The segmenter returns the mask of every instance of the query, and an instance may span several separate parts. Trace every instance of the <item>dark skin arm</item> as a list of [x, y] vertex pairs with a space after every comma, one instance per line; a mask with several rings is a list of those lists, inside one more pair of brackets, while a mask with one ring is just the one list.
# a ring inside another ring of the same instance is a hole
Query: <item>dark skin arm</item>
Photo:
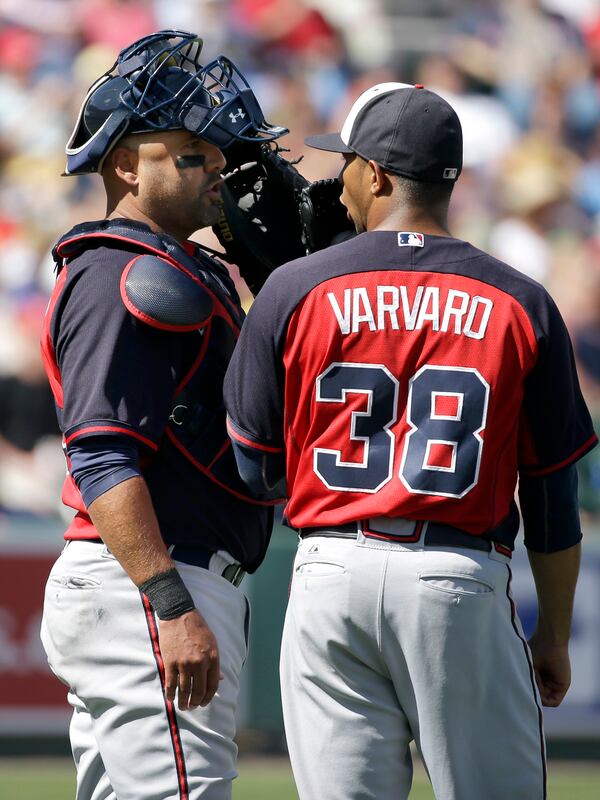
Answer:
[[[137, 587], [150, 578], [174, 567], [161, 536], [148, 489], [142, 477], [135, 477], [119, 484], [97, 498], [89, 507], [88, 511], [96, 528], [102, 539]], [[181, 711], [208, 705], [217, 690], [220, 677], [218, 645], [215, 636], [200, 613], [195, 609], [171, 620], [158, 620], [160, 650], [164, 664], [167, 696], [172, 701], [178, 689], [178, 706]]]
[[528, 554], [536, 586], [539, 609], [537, 627], [529, 642], [533, 658], [536, 679], [543, 706], [556, 707], [562, 702], [571, 682], [571, 670], [568, 649], [572, 618], [575, 588], [580, 566], [581, 552], [581, 545], [578, 544], [565, 550], [547, 554], [539, 553], [529, 550]]

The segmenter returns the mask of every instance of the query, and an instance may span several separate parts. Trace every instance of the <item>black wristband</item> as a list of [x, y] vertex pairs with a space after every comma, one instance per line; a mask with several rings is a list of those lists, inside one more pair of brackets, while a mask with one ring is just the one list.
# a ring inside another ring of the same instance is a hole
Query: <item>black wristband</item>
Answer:
[[191, 594], [184, 583], [176, 568], [172, 568], [149, 579], [139, 586], [139, 591], [146, 595], [159, 619], [168, 620], [176, 618], [187, 612], [192, 611], [195, 607]]

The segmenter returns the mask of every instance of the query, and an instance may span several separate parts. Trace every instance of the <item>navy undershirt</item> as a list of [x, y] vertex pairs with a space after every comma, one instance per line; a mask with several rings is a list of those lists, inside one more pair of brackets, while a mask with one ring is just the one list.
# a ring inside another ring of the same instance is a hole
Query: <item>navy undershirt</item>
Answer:
[[130, 437], [115, 435], [79, 438], [66, 447], [70, 462], [70, 472], [81, 494], [87, 509], [100, 495], [126, 480], [141, 475], [138, 448]]

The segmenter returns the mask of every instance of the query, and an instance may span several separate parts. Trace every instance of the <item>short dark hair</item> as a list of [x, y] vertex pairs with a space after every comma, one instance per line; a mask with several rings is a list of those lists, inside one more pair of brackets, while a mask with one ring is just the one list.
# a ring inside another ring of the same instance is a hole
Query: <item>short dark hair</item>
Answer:
[[413, 205], [423, 208], [430, 208], [448, 203], [454, 187], [454, 182], [440, 183], [425, 182], [409, 179], [401, 176], [388, 173], [392, 177], [406, 201]]

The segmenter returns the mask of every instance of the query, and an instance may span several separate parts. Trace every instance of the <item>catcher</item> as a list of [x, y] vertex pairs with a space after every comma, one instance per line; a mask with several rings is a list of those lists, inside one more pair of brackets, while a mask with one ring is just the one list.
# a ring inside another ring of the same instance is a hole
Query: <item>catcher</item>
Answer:
[[[225, 236], [227, 214], [252, 212], [256, 241], [250, 245], [271, 267], [291, 256], [284, 249], [314, 247], [307, 221], [317, 208], [307, 182], [271, 148], [287, 129], [267, 123], [246, 79], [226, 57], [201, 65], [201, 40], [190, 32], [162, 31], [139, 40], [121, 52], [115, 64], [88, 91], [67, 150], [67, 175], [101, 173], [107, 196], [106, 219], [76, 225], [53, 248], [58, 279], [46, 315], [42, 347], [47, 374], [55, 398], [68, 466], [62, 501], [74, 511], [63, 551], [53, 568], [46, 586], [42, 639], [52, 670], [68, 687], [73, 713], [70, 735], [77, 770], [77, 800], [116, 798], [120, 800], [227, 800], [236, 771], [235, 716], [240, 671], [247, 652], [248, 603], [239, 586], [246, 572], [253, 572], [262, 561], [271, 531], [270, 505], [253, 499], [239, 477], [226, 430], [221, 383], [244, 316], [227, 269], [188, 239], [196, 229], [217, 224]], [[275, 246], [267, 262], [266, 210], [287, 205], [293, 208], [294, 236], [272, 237]], [[225, 190], [224, 214], [220, 203], [227, 158], [232, 189], [251, 177], [250, 199]], [[263, 262], [238, 262], [255, 292], [264, 278]], [[238, 240], [231, 235], [227, 244], [233, 258]], [[268, 200], [269, 186], [286, 197]]]

